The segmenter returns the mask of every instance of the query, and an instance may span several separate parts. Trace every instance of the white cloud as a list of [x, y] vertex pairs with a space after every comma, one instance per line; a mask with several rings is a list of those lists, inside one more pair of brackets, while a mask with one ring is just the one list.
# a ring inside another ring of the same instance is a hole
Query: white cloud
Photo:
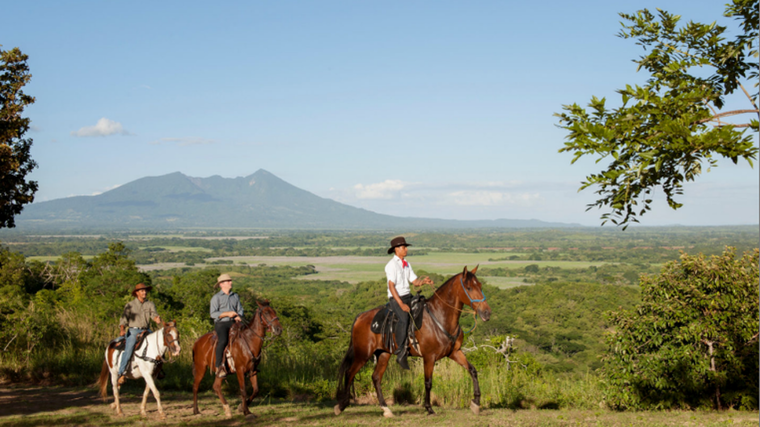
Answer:
[[406, 185], [403, 181], [397, 180], [386, 180], [386, 181], [379, 183], [365, 185], [361, 184], [356, 184], [353, 188], [355, 191], [355, 196], [360, 199], [390, 199], [395, 197], [400, 191], [404, 189]]
[[81, 128], [77, 131], [72, 131], [70, 135], [77, 137], [100, 137], [118, 134], [123, 135], [131, 135], [131, 133], [123, 128], [122, 124], [106, 118], [102, 118], [93, 126], [86, 126]]
[[175, 142], [179, 146], [205, 145], [214, 144], [218, 141], [204, 138], [193, 137], [195, 138], [161, 138], [160, 140], [151, 142], [151, 144], [155, 145], [159, 145], [163, 142]]
[[100, 191], [96, 191], [90, 194], [92, 196], [96, 196], [112, 190], [117, 188], [121, 186], [121, 184], [118, 184], [110, 187], [106, 187], [104, 190]]
[[487, 191], [482, 190], [478, 191], [458, 191], [447, 194], [447, 198], [454, 204], [460, 206], [504, 206], [509, 205], [527, 207], [531, 206], [536, 202], [542, 199], [538, 193], [517, 193], [494, 191]]

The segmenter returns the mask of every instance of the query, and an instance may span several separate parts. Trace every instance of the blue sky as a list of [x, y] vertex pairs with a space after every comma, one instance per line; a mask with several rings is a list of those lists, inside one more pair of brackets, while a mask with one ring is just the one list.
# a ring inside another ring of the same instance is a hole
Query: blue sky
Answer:
[[[646, 80], [631, 61], [643, 52], [634, 42], [615, 37], [620, 28], [618, 12], [660, 8], [682, 15], [684, 20], [733, 24], [721, 17], [724, 2], [670, 0], [562, 2], [434, 1], [67, 2], [39, 1], [4, 4], [0, 38], [3, 49], [18, 47], [27, 54], [34, 80], [25, 90], [37, 100], [26, 112], [32, 120], [33, 156], [40, 166], [31, 177], [40, 183], [37, 201], [101, 193], [139, 178], [177, 172], [196, 177], [238, 177], [265, 169], [299, 188], [354, 206], [392, 215], [461, 219], [532, 219], [597, 225], [600, 211], [584, 211], [594, 199], [593, 190], [576, 191], [585, 176], [602, 168], [589, 159], [570, 165], [571, 155], [558, 153], [566, 137], [552, 114], [561, 111], [563, 104], [586, 104], [593, 94], [617, 103], [616, 89]], [[685, 187], [684, 208], [674, 212], [661, 200], [642, 220], [645, 225], [758, 224], [758, 170], [721, 161], [721, 165]]]

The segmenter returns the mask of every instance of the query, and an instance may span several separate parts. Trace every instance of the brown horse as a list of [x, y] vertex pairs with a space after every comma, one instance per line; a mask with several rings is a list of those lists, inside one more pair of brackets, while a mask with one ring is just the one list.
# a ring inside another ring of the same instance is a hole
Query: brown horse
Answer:
[[[448, 357], [467, 369], [473, 381], [474, 397], [470, 406], [474, 413], [479, 413], [480, 403], [480, 390], [476, 370], [460, 349], [464, 336], [459, 324], [460, 315], [465, 304], [474, 309], [483, 321], [490, 320], [491, 310], [485, 300], [481, 284], [475, 276], [477, 267], [469, 273], [465, 267], [462, 273], [455, 275], [438, 288], [432, 297], [427, 300], [428, 309], [424, 310], [422, 326], [415, 333], [419, 349], [412, 347], [410, 351], [411, 356], [422, 357], [424, 362], [425, 392], [424, 406], [429, 414], [433, 414], [430, 398], [433, 370], [437, 360]], [[381, 388], [381, 382], [391, 355], [391, 351], [383, 342], [382, 335], [371, 332], [370, 326], [375, 314], [382, 308], [375, 308], [357, 316], [353, 325], [349, 347], [339, 369], [337, 395], [338, 404], [334, 408], [334, 412], [337, 416], [348, 406], [351, 395], [351, 387], [355, 376], [373, 354], [377, 354], [377, 362], [372, 378], [376, 390], [379, 403], [386, 417], [393, 416], [384, 399]]]
[[[273, 336], [277, 336], [283, 331], [274, 308], [270, 307], [268, 301], [257, 302], [258, 307], [249, 323], [241, 328], [230, 349], [234, 362], [242, 400], [240, 408], [245, 416], [250, 414], [248, 406], [259, 391], [257, 377], [258, 372], [256, 368], [259, 364], [266, 332], [270, 332]], [[194, 414], [200, 414], [197, 401], [198, 389], [208, 367], [213, 375], [216, 365], [215, 348], [217, 340], [211, 331], [197, 339], [193, 347], [194, 380], [193, 393], [193, 402]], [[216, 378], [212, 388], [220, 399], [227, 417], [231, 417], [231, 411], [221, 391], [222, 378]], [[251, 396], [246, 397], [245, 374], [249, 375], [253, 390]]]

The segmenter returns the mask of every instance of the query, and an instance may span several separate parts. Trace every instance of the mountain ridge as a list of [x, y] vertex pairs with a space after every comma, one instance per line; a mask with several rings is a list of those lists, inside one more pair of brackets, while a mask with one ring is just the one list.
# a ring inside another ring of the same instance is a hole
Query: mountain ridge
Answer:
[[552, 223], [535, 220], [452, 220], [425, 218], [397, 217], [373, 212], [321, 197], [292, 185], [262, 168], [247, 177], [226, 178], [216, 175], [206, 178], [191, 177], [179, 172], [140, 178], [96, 196], [76, 196], [30, 204], [16, 219], [17, 227], [67, 230], [90, 228], [117, 230], [150, 229], [222, 228], [281, 229], [393, 229], [402, 228], [425, 229], [508, 228], [581, 227], [577, 224]]

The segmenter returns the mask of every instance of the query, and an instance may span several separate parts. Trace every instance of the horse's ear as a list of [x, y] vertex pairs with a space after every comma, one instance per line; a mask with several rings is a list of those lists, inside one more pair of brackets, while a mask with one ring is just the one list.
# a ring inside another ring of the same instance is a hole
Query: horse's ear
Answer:
[[467, 266], [465, 266], [463, 270], [463, 274], [462, 272], [463, 277], [465, 277], [466, 278], [468, 270], [467, 272]]
[[475, 274], [479, 266], [479, 264], [470, 272], [473, 274]]

